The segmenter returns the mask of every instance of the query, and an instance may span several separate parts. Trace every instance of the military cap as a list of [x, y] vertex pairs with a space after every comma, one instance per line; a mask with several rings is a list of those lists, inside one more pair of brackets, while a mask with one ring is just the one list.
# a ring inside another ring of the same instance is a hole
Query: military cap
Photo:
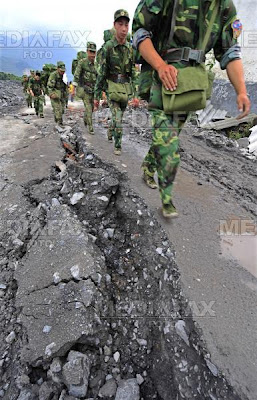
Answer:
[[87, 50], [89, 50], [93, 52], [96, 52], [96, 44], [93, 42], [87, 42]]
[[30, 72], [30, 73], [34, 73], [35, 71], [31, 69]]
[[58, 61], [57, 64], [57, 68], [58, 68], [62, 71], [66, 71], [66, 69], [65, 65], [63, 61]]
[[127, 18], [129, 22], [130, 20], [129, 15], [127, 11], [123, 9], [120, 9], [116, 11], [114, 15], [114, 22], [118, 19], [124, 17], [122, 18]]
[[24, 75], [22, 75], [23, 78], [28, 77], [25, 73]]

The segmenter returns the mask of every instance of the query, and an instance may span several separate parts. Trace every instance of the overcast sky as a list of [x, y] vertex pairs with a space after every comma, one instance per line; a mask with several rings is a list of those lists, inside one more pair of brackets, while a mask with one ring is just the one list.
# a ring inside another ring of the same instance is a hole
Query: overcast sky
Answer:
[[35, 28], [41, 31], [55, 30], [64, 31], [68, 30], [73, 31], [80, 30], [89, 33], [88, 39], [96, 42], [99, 47], [102, 44], [103, 30], [111, 28], [113, 24], [113, 16], [115, 11], [120, 8], [125, 8], [129, 13], [132, 20], [134, 12], [139, 0], [74, 0], [69, 2], [69, 8], [65, 1], [55, 0], [47, 0], [43, 1], [29, 0], [22, 1], [14, 0], [1, 1], [0, 8], [0, 31], [7, 31], [13, 30], [22, 31], [35, 30]]

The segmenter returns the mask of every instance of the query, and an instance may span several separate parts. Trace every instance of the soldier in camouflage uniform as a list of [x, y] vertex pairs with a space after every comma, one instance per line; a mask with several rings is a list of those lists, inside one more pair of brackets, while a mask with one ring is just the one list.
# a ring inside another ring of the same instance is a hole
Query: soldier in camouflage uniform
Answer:
[[102, 64], [103, 52], [104, 46], [106, 42], [114, 38], [115, 36], [115, 32], [116, 32], [114, 28], [106, 30], [104, 32], [103, 40], [104, 38], [104, 43], [101, 48], [97, 51], [96, 61], [97, 75], [100, 71], [101, 65]]
[[42, 82], [41, 81], [40, 77], [41, 75], [39, 71], [36, 71], [35, 76], [34, 74], [34, 79], [29, 83], [28, 88], [32, 97], [34, 100], [34, 106], [37, 117], [38, 115], [42, 118], [44, 118], [43, 112], [44, 100], [44, 87]]
[[[154, 70], [149, 103], [149, 108], [152, 117], [153, 135], [152, 144], [148, 153], [145, 158], [142, 166], [144, 179], [148, 186], [155, 188], [156, 184], [153, 178], [155, 171], [157, 171], [160, 194], [162, 202], [162, 211], [164, 216], [171, 218], [177, 216], [177, 212], [172, 200], [172, 187], [180, 161], [178, 136], [188, 115], [184, 114], [176, 118], [175, 114], [168, 115], [164, 113], [162, 99], [162, 83], [167, 90], [174, 91], [177, 86], [177, 76], [179, 69], [189, 65], [196, 65], [195, 56], [200, 54], [187, 49], [197, 49], [200, 31], [206, 32], [214, 7], [214, 3], [206, 0], [182, 0], [176, 1], [176, 8], [173, 8], [175, 2], [171, 0], [158, 1], [154, 0], [141, 0], [136, 10], [133, 25], [133, 47], [138, 50], [146, 61]], [[221, 69], [226, 69], [229, 77], [237, 93], [237, 103], [242, 116], [246, 116], [250, 109], [250, 102], [248, 98], [244, 81], [240, 50], [237, 40], [238, 35], [236, 10], [232, 0], [220, 0], [219, 9], [205, 52], [206, 53], [213, 49], [216, 58], [220, 63]], [[173, 49], [177, 49], [174, 61], [166, 58], [167, 54], [175, 54]], [[172, 24], [174, 34], [170, 40], [169, 36]], [[204, 18], [199, 18], [200, 12], [204, 14]]]
[[23, 91], [26, 101], [28, 107], [32, 108], [32, 97], [28, 90], [29, 80], [29, 79], [27, 75], [23, 75], [23, 82], [22, 80]]
[[[30, 75], [28, 79], [28, 85], [32, 84], [34, 82], [35, 78], [35, 72], [34, 70], [30, 70]], [[32, 105], [32, 109], [33, 107], [33, 98], [31, 96]]]
[[54, 118], [56, 123], [62, 126], [63, 124], [63, 116], [66, 105], [67, 91], [67, 86], [63, 80], [63, 75], [66, 70], [65, 65], [62, 61], [57, 61], [57, 70], [51, 73], [48, 80], [47, 88], [51, 102], [54, 114]]
[[31, 81], [32, 83], [33, 79], [35, 79], [35, 71], [34, 70], [30, 70], [29, 83]]
[[41, 80], [44, 88], [44, 94], [47, 95], [48, 95], [48, 91], [47, 86], [49, 77], [52, 72], [56, 71], [56, 66], [53, 64], [44, 64], [42, 68], [41, 76]]
[[75, 87], [80, 86], [80, 98], [82, 98], [85, 107], [84, 120], [85, 126], [87, 126], [90, 134], [94, 134], [92, 119], [92, 114], [94, 106], [94, 89], [96, 81], [96, 76], [97, 76], [95, 63], [96, 49], [96, 44], [92, 42], [87, 42], [87, 57], [80, 60], [79, 61], [74, 74], [74, 81], [73, 83]]
[[[103, 31], [105, 32], [104, 33], [104, 43], [102, 47], [98, 50], [96, 58], [96, 62], [97, 74], [99, 74], [101, 67], [103, 59], [104, 47], [106, 43], [107, 42], [115, 37], [116, 32], [114, 28]], [[109, 101], [108, 88], [107, 80], [106, 80], [103, 85], [102, 90], [100, 97], [101, 98], [103, 97], [103, 93], [105, 93], [106, 97], [106, 101], [110, 109]], [[107, 135], [108, 140], [112, 142], [112, 131], [109, 126], [108, 128]], [[109, 117], [108, 118], [107, 116], [106, 121], [108, 121]]]
[[[102, 62], [97, 79], [95, 90], [95, 103], [96, 109], [99, 105], [99, 101], [101, 97], [101, 93], [104, 89], [106, 80], [122, 84], [126, 83], [131, 84], [131, 80], [133, 73], [133, 54], [131, 45], [127, 41], [127, 37], [129, 25], [129, 16], [126, 10], [117, 10], [114, 15], [114, 26], [116, 33], [115, 37], [107, 42], [104, 46], [103, 51]], [[121, 155], [122, 128], [122, 118], [128, 102], [129, 101], [119, 102], [110, 99], [109, 103], [112, 114], [112, 119], [110, 129], [115, 142], [114, 155]], [[131, 87], [131, 95], [132, 93], [132, 84]]]

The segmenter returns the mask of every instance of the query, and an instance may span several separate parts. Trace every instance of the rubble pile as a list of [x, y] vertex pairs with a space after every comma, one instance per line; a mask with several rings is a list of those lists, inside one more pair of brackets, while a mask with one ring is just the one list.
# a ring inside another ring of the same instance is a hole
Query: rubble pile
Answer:
[[58, 130], [54, 135], [59, 135], [63, 146], [64, 159], [57, 161], [49, 178], [35, 180], [24, 186], [23, 200], [13, 209], [6, 208], [15, 225], [2, 225], [1, 246], [1, 285], [2, 311], [9, 313], [7, 328], [3, 324], [1, 347], [2, 352], [0, 398], [24, 400], [46, 400], [105, 399], [121, 400], [184, 399], [239, 399], [212, 362], [192, 319], [190, 307], [182, 292], [173, 249], [161, 227], [140, 197], [129, 188], [127, 178], [110, 165], [103, 163], [96, 155], [89, 151], [82, 138], [82, 133], [71, 116], [67, 127]]
[[[23, 97], [21, 82], [17, 81], [8, 81], [0, 80], [0, 114], [5, 113], [7, 112], [7, 108], [11, 108], [15, 106], [21, 106], [24, 102], [25, 104], [24, 95]], [[10, 110], [8, 109], [8, 111], [12, 111]]]

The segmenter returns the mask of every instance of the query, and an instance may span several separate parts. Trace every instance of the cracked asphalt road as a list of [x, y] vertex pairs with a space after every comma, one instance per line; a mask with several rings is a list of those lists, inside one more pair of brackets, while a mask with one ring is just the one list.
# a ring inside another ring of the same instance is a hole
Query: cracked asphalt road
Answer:
[[[141, 180], [140, 164], [147, 150], [148, 144], [129, 135], [128, 126], [125, 130], [122, 156], [118, 158], [113, 156], [113, 144], [107, 143], [105, 130], [100, 125], [96, 130], [96, 136], [90, 136], [85, 130], [85, 140], [100, 158], [113, 164], [123, 172], [127, 172], [131, 185], [148, 204], [167, 233], [176, 250], [176, 258], [180, 271], [184, 292], [192, 304], [195, 319], [200, 327], [214, 363], [223, 371], [230, 382], [244, 398], [255, 400], [257, 391], [256, 373], [257, 369], [256, 303], [257, 285], [256, 278], [251, 274], [235, 259], [227, 259], [222, 256], [221, 239], [219, 232], [220, 221], [225, 221], [232, 216], [241, 217], [247, 220], [254, 220], [253, 214], [242, 207], [230, 191], [226, 192], [217, 185], [203, 180], [201, 175], [201, 185], [198, 176], [188, 171], [185, 163], [180, 170], [176, 181], [174, 193], [175, 203], [179, 208], [180, 217], [169, 223], [162, 218], [159, 211], [160, 203], [158, 191], [149, 190]], [[38, 133], [52, 116], [50, 108], [46, 110], [47, 119], [39, 120], [32, 116], [30, 125], [12, 117], [2, 118], [2, 124], [0, 158], [1, 212], [2, 218], [9, 218], [12, 206], [18, 203], [19, 207], [15, 208], [11, 218], [18, 218], [20, 208], [27, 209], [27, 200], [20, 197], [19, 185], [24, 185], [32, 180], [39, 181], [49, 176], [53, 164], [63, 156], [63, 150], [60, 149], [58, 136], [54, 134], [47, 138]], [[186, 130], [181, 136], [182, 149], [187, 147]], [[201, 142], [201, 152], [207, 160], [209, 150]], [[200, 149], [195, 142], [191, 143], [191, 150], [196, 156]], [[83, 121], [78, 118], [78, 123], [83, 127]], [[199, 310], [199, 303], [204, 307]], [[231, 167], [233, 158], [229, 161]], [[208, 313], [202, 316], [204, 310]]]

